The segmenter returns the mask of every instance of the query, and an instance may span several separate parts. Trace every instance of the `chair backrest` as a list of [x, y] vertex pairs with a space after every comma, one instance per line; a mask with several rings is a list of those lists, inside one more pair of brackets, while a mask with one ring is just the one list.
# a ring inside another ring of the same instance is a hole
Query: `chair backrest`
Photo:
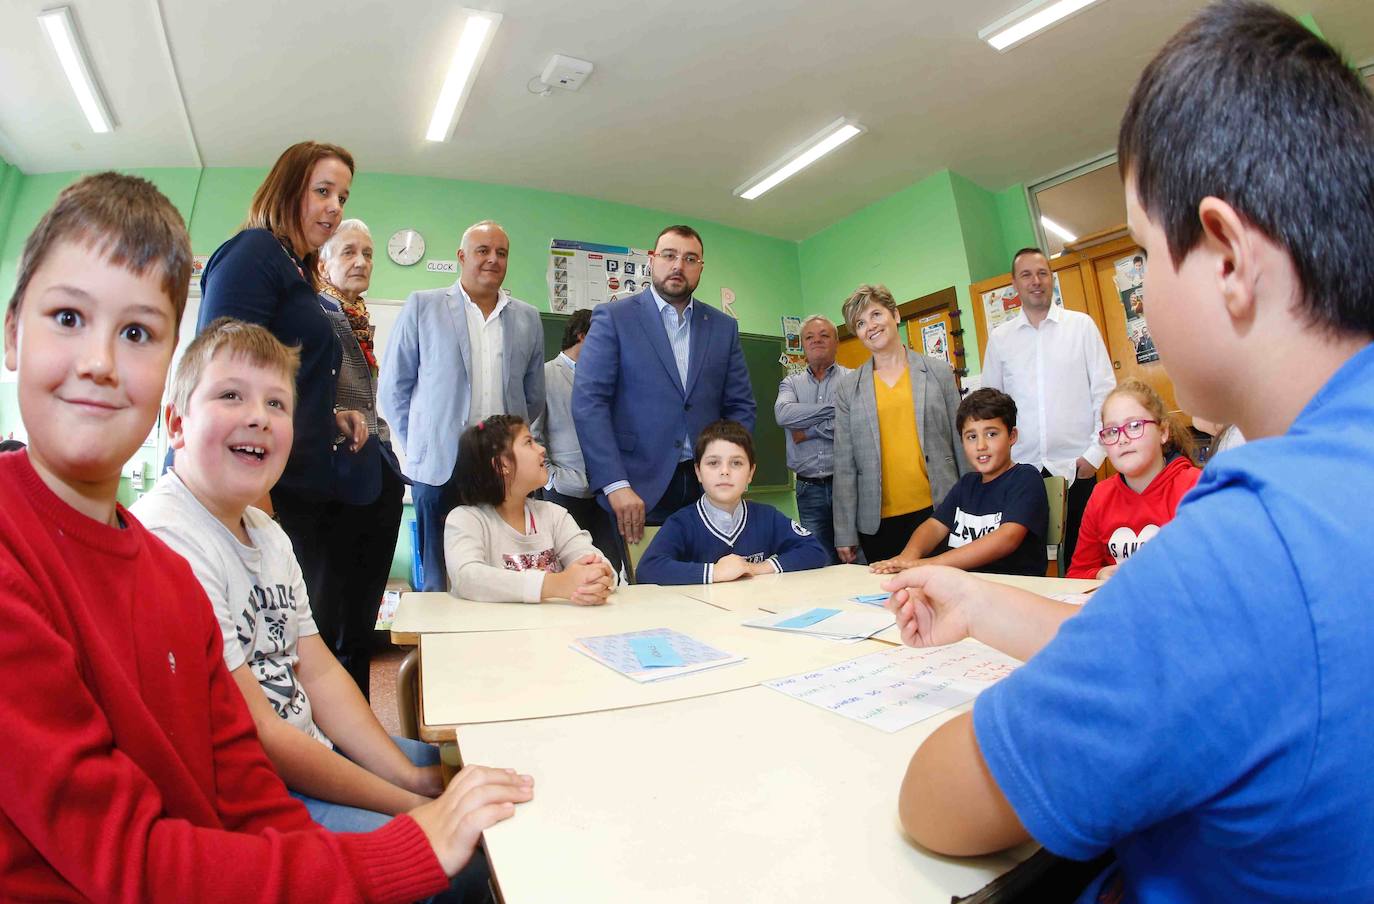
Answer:
[[659, 529], [659, 526], [646, 526], [641, 539], [638, 543], [626, 544], [627, 552], [625, 567], [628, 580], [632, 584], [637, 582], [635, 574], [638, 563]]
[[1049, 520], [1045, 541], [1047, 545], [1059, 546], [1063, 540], [1064, 532], [1067, 485], [1065, 478], [1057, 476], [1051, 476], [1044, 479], [1049, 509]]

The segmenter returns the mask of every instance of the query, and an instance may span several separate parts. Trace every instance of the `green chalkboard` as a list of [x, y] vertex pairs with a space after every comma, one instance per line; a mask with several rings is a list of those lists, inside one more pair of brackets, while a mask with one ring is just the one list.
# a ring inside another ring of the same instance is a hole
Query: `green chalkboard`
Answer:
[[[782, 429], [777, 426], [773, 413], [778, 387], [786, 371], [778, 361], [784, 345], [781, 337], [742, 333], [740, 339], [757, 406], [756, 423], [753, 433], [757, 462], [757, 470], [752, 486], [753, 491], [790, 488], [791, 475], [786, 466], [785, 439]], [[558, 356], [568, 316], [541, 311], [545, 342], [545, 361]]]

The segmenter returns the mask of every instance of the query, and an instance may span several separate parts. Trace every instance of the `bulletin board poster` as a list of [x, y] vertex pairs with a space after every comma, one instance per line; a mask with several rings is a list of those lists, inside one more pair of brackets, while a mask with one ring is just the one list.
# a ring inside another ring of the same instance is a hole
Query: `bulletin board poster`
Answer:
[[1157, 362], [1159, 357], [1143, 313], [1143, 281], [1145, 266], [1143, 255], [1136, 254], [1114, 261], [1114, 284], [1124, 311], [1127, 335], [1135, 352], [1137, 363], [1142, 364]]
[[[999, 326], [1013, 319], [1020, 313], [1021, 302], [1014, 286], [1007, 286], [1002, 288], [983, 293], [981, 297], [985, 318], [988, 336]], [[1053, 303], [1062, 306], [1063, 302], [1058, 276], [1056, 272], [1054, 279]]]
[[803, 350], [801, 338], [801, 318], [797, 316], [781, 316], [782, 331], [784, 339], [784, 352], [788, 355], [803, 355]]
[[634, 295], [650, 284], [649, 252], [643, 249], [561, 239], [552, 239], [547, 276], [550, 310], [556, 313], [571, 313], [576, 310], [593, 308], [600, 303]]
[[923, 352], [926, 356], [950, 361], [948, 329], [945, 320], [940, 320], [922, 325], [921, 330]]

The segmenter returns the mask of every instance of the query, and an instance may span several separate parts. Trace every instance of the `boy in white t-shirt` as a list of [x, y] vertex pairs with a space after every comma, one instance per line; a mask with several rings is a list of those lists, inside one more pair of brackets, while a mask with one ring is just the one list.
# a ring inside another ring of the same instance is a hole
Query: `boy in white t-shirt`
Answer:
[[437, 796], [444, 789], [436, 749], [420, 742], [389, 738], [353, 682], [318, 635], [301, 573], [288, 537], [268, 515], [250, 504], [264, 496], [279, 477], [291, 450], [296, 354], [261, 327], [224, 318], [210, 325], [189, 345], [172, 385], [167, 421], [175, 464], [133, 508], [150, 531], [187, 559], [213, 604], [223, 633], [225, 661], [247, 702], [265, 750], [292, 793], [302, 800], [318, 823], [336, 831], [366, 831]]

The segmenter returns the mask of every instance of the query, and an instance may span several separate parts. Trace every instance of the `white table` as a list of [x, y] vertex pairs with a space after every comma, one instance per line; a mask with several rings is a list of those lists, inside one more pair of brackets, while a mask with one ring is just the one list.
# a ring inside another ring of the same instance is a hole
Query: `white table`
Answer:
[[[760, 613], [821, 603], [859, 607], [844, 598], [877, 591], [882, 578], [859, 566], [836, 567], [707, 587], [629, 588], [623, 606], [598, 626], [594, 609], [568, 616], [593, 621], [543, 626], [490, 621], [548, 614], [550, 623], [571, 612], [530, 605], [463, 621], [446, 609], [426, 621], [421, 638], [426, 739], [456, 740], [462, 761], [517, 768], [536, 777], [536, 799], [485, 835], [494, 873], [506, 904], [642, 901], [667, 902], [939, 902], [974, 892], [1033, 852], [1033, 846], [987, 858], [951, 859], [931, 854], [908, 840], [898, 824], [895, 799], [907, 763], [918, 746], [952, 711], [889, 734], [762, 687], [757, 683], [890, 648], [877, 640], [849, 645], [740, 625]], [[671, 627], [748, 658], [747, 662], [643, 686], [568, 648], [575, 638], [647, 627]], [[999, 577], [992, 579], [1043, 593], [1085, 592], [1101, 582]], [[431, 633], [443, 626], [463, 625], [464, 633]]]
[[750, 612], [755, 610], [778, 611], [823, 601], [837, 601], [851, 596], [881, 592], [880, 585], [888, 576], [872, 574], [864, 565], [835, 565], [822, 569], [758, 576], [732, 582], [707, 585], [686, 585], [675, 588], [678, 592], [730, 611]]
[[[578, 627], [492, 633], [426, 634], [420, 640], [420, 664], [423, 693], [421, 736], [430, 741], [452, 740], [456, 726], [484, 722], [529, 719], [638, 706], [712, 694], [749, 687], [770, 679], [833, 664], [891, 647], [876, 640], [845, 644], [818, 638], [742, 626], [743, 614], [726, 612], [695, 602], [697, 610], [690, 618], [670, 620], [649, 612], [635, 623], [606, 631]], [[680, 631], [725, 652], [746, 657], [745, 661], [661, 681], [640, 683], [570, 648], [575, 640], [592, 635], [667, 627]]]
[[1033, 852], [1032, 844], [990, 858], [954, 859], [934, 855], [909, 840], [900, 828], [896, 807], [898, 787], [913, 751], [946, 717], [936, 717], [891, 735], [758, 686], [711, 696], [611, 712], [461, 727], [458, 741], [465, 761], [517, 768], [535, 777], [535, 798], [485, 835], [490, 861], [506, 904], [553, 902], [652, 902], [667, 904], [706, 902], [949, 902], [950, 896], [971, 894]]
[[584, 628], [595, 633], [609, 633], [634, 629], [644, 618], [667, 620], [690, 619], [696, 614], [709, 614], [710, 608], [676, 588], [653, 585], [631, 585], [616, 588], [606, 604], [599, 606], [579, 606], [564, 601], [548, 601], [536, 604], [471, 601], [441, 592], [412, 592], [403, 594], [391, 627], [392, 642], [407, 646], [417, 645], [421, 635], [430, 634], [527, 630], [559, 627]]

